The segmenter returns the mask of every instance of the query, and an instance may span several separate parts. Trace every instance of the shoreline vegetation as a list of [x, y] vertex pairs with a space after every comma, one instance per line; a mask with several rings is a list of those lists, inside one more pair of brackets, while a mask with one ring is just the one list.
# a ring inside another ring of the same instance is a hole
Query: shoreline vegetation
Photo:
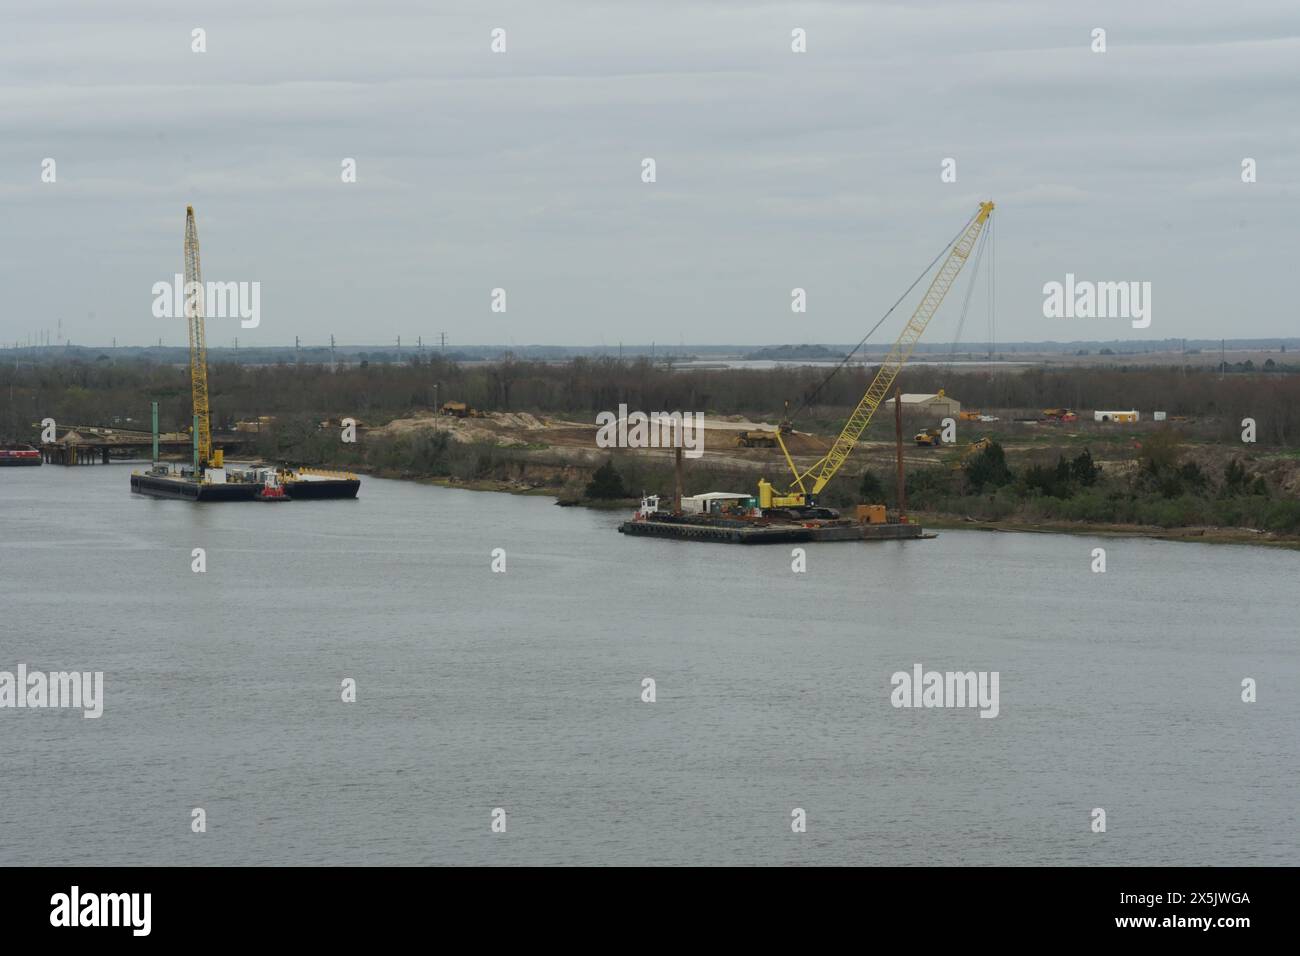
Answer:
[[[1020, 447], [1013, 456], [996, 439], [980, 450], [971, 445], [920, 452], [924, 465], [909, 464], [905, 478], [909, 513], [930, 526], [1137, 536], [1167, 539], [1300, 545], [1300, 497], [1290, 491], [1300, 479], [1300, 456], [1276, 450], [1248, 453], [1211, 441], [1188, 442], [1181, 431], [1163, 425], [1140, 432], [1097, 432], [1097, 452], [1060, 431], [1045, 446]], [[332, 440], [284, 450], [316, 452], [322, 464], [348, 467], [385, 477], [435, 479], [448, 486], [553, 495], [559, 503], [633, 508], [641, 491], [670, 498], [675, 478], [669, 453], [593, 449], [590, 444], [509, 446], [486, 440], [456, 441], [453, 428], [430, 425], [394, 433], [376, 432], [338, 459], [340, 446]], [[859, 502], [897, 503], [893, 449], [880, 442], [860, 450], [818, 499], [820, 504], [846, 511]], [[687, 490], [753, 491], [759, 477], [781, 478], [779, 466], [765, 450], [755, 450], [752, 458], [735, 457], [723, 450], [687, 465]]]
[[[869, 382], [873, 369], [847, 368], [827, 384], [826, 370], [807, 366], [761, 369], [681, 369], [648, 361], [580, 358], [558, 363], [513, 360], [471, 364], [413, 356], [403, 364], [241, 366], [222, 363], [209, 368], [214, 431], [239, 447], [230, 457], [251, 457], [466, 488], [553, 496], [559, 503], [630, 509], [642, 492], [670, 497], [675, 483], [671, 451], [597, 448], [595, 422], [602, 409], [689, 410], [707, 415], [705, 456], [686, 463], [686, 491], [754, 492], [761, 477], [783, 486], [790, 474], [778, 449], [740, 446], [738, 429], [773, 429], [785, 406], [800, 411], [787, 443], [800, 468], [822, 457]], [[929, 366], [904, 371], [904, 391], [945, 394], [991, 420], [959, 422], [953, 444], [919, 449], [909, 437], [939, 421], [912, 416], [904, 422], [907, 512], [929, 527], [1121, 535], [1183, 540], [1300, 545], [1300, 375], [1280, 361], [1267, 370], [1118, 366], [977, 371]], [[0, 426], [13, 441], [39, 440], [39, 421], [148, 430], [149, 402], [159, 401], [161, 430], [182, 433], [190, 417], [188, 369], [144, 360], [101, 359], [36, 365], [0, 364]], [[894, 421], [878, 414], [845, 465], [817, 502], [848, 513], [857, 502], [896, 504]], [[1144, 409], [1138, 424], [1094, 423], [1089, 408]], [[1079, 408], [1078, 421], [1047, 421], [1043, 408]], [[437, 414], [444, 402], [466, 403], [459, 416]], [[355, 422], [355, 442], [341, 439], [343, 420]], [[1166, 410], [1169, 421], [1151, 421], [1153, 409]]]
[[[1259, 529], [1207, 526], [1164, 528], [1153, 525], [1024, 520], [1013, 518], [1002, 520], [979, 520], [963, 515], [916, 511], [909, 513], [909, 519], [928, 530], [972, 530], [1009, 533], [1063, 534], [1101, 537], [1142, 538], [1177, 542], [1273, 546], [1300, 550], [1300, 534], [1282, 534]], [[362, 471], [365, 475], [393, 480], [406, 480], [448, 488], [480, 492], [504, 493], [554, 498], [555, 504], [566, 507], [584, 507], [599, 510], [632, 512], [640, 502], [638, 497], [603, 499], [562, 496], [555, 488], [535, 487], [517, 482], [491, 479], [463, 479]]]

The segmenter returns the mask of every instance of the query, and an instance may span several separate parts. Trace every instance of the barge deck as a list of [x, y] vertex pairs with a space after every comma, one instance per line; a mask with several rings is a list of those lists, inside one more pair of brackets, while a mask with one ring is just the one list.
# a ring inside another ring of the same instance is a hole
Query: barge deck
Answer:
[[618, 532], [629, 535], [741, 544], [881, 540], [911, 540], [936, 537], [924, 532], [920, 525], [896, 523], [864, 524], [845, 522], [806, 525], [790, 523], [757, 524], [749, 521], [689, 516], [665, 516], [627, 521], [620, 525]]
[[221, 480], [195, 480], [191, 472], [173, 472], [159, 467], [147, 472], [135, 472], [130, 477], [131, 492], [152, 497], [202, 502], [267, 500], [259, 497], [267, 485], [283, 489], [285, 500], [356, 499], [360, 483], [357, 477], [343, 473], [320, 472], [307, 469], [287, 469], [275, 472], [270, 469], [256, 469], [247, 471], [212, 469], [221, 475]]

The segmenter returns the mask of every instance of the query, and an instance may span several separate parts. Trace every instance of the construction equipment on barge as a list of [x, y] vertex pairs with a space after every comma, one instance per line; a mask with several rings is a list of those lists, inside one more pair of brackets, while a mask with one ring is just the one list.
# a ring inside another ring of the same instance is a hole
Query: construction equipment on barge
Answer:
[[183, 249], [185, 269], [184, 299], [189, 341], [192, 409], [193, 465], [174, 469], [158, 460], [158, 404], [153, 402], [153, 464], [147, 472], [134, 472], [130, 478], [131, 492], [154, 497], [209, 502], [297, 499], [356, 498], [360, 480], [354, 475], [315, 472], [307, 469], [257, 467], [227, 468], [222, 450], [212, 448], [204, 318], [206, 291], [202, 280], [199, 243], [193, 206], [187, 206]]
[[779, 431], [776, 436], [795, 479], [784, 494], [777, 494], [772, 484], [764, 480], [759, 481], [759, 505], [764, 509], [776, 507], [801, 508], [815, 504], [816, 497], [839, 471], [870, 423], [875, 412], [886, 396], [967, 260], [994, 208], [992, 201], [980, 203], [979, 209], [950, 248], [947, 257], [856, 408], [845, 423], [830, 451], [810, 467], [802, 471], [796, 466]]
[[[900, 502], [897, 521], [888, 522], [883, 505], [860, 505], [854, 520], [843, 518], [833, 509], [817, 507], [816, 498], [840, 470], [871, 421], [973, 250], [995, 206], [991, 201], [981, 203], [977, 211], [945, 250], [947, 255], [920, 302], [827, 454], [802, 472], [795, 463], [783, 437], [793, 431], [788, 419], [772, 435], [795, 479], [783, 495], [769, 482], [760, 478], [757, 497], [708, 514], [684, 514], [681, 503], [681, 457], [678, 453], [678, 503], [672, 512], [660, 512], [656, 495], [645, 497], [634, 519], [619, 526], [621, 534], [744, 543], [857, 540], [895, 540], [928, 537], [918, 525], [907, 522], [903, 503], [901, 395], [896, 398]], [[938, 436], [923, 435], [915, 437], [918, 444], [937, 443]], [[744, 445], [750, 433], [743, 433], [737, 443]], [[945, 255], [941, 252], [922, 277]]]

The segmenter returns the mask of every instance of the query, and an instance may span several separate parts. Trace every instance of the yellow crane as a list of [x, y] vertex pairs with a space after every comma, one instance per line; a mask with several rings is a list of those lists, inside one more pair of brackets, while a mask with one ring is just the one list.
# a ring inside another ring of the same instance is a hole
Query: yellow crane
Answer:
[[983, 202], [952, 247], [917, 308], [888, 354], [860, 402], [845, 424], [829, 452], [802, 473], [795, 464], [778, 430], [777, 439], [795, 479], [785, 494], [777, 494], [773, 485], [762, 478], [759, 482], [759, 507], [765, 509], [776, 507], [803, 507], [815, 504], [816, 497], [839, 470], [868, 426], [877, 408], [884, 399], [965, 263], [994, 208], [994, 202]]
[[187, 206], [184, 245], [185, 280], [184, 297], [189, 339], [191, 375], [192, 406], [198, 467], [202, 469], [208, 466], [222, 467], [223, 452], [213, 450], [211, 438], [204, 321], [205, 293], [201, 273], [199, 243], [193, 206]]

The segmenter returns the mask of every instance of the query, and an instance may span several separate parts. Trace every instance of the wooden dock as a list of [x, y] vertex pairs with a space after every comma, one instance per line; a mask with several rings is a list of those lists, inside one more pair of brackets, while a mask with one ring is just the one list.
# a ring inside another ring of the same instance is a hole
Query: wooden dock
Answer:
[[[108, 464], [112, 458], [149, 458], [153, 442], [151, 432], [101, 426], [59, 426], [63, 433], [54, 441], [39, 445], [41, 457], [45, 463], [64, 465]], [[185, 459], [192, 450], [193, 444], [192, 437], [185, 433], [165, 433], [159, 437], [159, 450]], [[237, 450], [248, 442], [250, 436], [243, 433], [230, 433], [220, 435], [214, 434], [214, 441], [227, 451]]]

